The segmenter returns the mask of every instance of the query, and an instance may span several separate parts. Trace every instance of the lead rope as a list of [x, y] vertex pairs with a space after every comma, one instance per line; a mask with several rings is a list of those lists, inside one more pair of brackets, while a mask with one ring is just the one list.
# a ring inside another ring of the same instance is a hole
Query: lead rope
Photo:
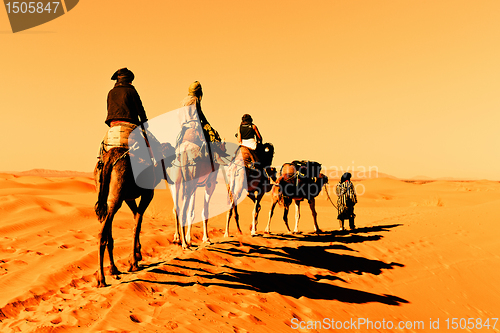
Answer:
[[328, 200], [331, 202], [334, 207], [338, 210], [338, 207], [334, 204], [329, 195], [328, 189], [326, 185], [325, 187], [325, 191], [327, 195]]

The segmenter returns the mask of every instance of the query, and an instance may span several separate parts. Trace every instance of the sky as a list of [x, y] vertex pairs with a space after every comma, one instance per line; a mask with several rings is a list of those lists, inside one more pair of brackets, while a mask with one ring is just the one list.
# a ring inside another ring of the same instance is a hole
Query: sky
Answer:
[[402, 178], [418, 176], [499, 180], [500, 114], [500, 2], [496, 0], [387, 1], [359, 0], [299, 1], [246, 1], [86, 0], [64, 15], [50, 22], [22, 32], [12, 33], [5, 8], [0, 8], [0, 106], [2, 118], [0, 171], [22, 171], [36, 168], [83, 171], [93, 171], [100, 142], [106, 131], [106, 97], [113, 84], [110, 78], [117, 69], [128, 66], [135, 74], [134, 84], [140, 95], [149, 119], [179, 108], [191, 81], [200, 80], [204, 91], [202, 106], [207, 119], [223, 138], [232, 142], [243, 113], [251, 114], [265, 141], [275, 145], [274, 166], [295, 160], [315, 160], [330, 168], [376, 168], [381, 172]]

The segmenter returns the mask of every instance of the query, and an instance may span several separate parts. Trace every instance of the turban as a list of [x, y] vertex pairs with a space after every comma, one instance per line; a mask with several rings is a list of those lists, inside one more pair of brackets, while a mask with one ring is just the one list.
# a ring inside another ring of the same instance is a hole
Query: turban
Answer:
[[112, 80], [117, 80], [131, 82], [133, 81], [135, 77], [132, 71], [131, 71], [126, 68], [121, 68], [114, 73], [111, 79]]
[[350, 180], [352, 175], [348, 172], [346, 172], [342, 175], [341, 180], [341, 182], [343, 182], [347, 180]]
[[189, 86], [188, 93], [189, 95], [194, 96], [199, 98], [203, 95], [202, 88], [200, 82], [196, 81]]

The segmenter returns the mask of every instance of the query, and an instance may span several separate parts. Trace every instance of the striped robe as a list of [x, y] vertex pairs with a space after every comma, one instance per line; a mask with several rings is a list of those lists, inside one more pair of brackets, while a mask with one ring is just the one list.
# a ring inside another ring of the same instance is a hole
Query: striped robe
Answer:
[[354, 187], [353, 183], [349, 180], [342, 183], [339, 182], [336, 187], [336, 193], [338, 197], [337, 203], [338, 209], [338, 219], [342, 220], [350, 218], [356, 216], [353, 212], [354, 205], [357, 203], [357, 198]]

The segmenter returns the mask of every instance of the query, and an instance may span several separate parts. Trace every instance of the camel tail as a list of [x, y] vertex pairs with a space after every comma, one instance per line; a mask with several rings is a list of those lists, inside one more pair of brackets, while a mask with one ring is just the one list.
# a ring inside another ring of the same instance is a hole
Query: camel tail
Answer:
[[108, 213], [108, 209], [107, 200], [109, 192], [109, 185], [111, 176], [111, 172], [113, 168], [113, 162], [108, 158], [104, 165], [100, 175], [100, 184], [99, 189], [98, 200], [95, 205], [94, 209], [99, 221], [102, 223], [105, 220]]

